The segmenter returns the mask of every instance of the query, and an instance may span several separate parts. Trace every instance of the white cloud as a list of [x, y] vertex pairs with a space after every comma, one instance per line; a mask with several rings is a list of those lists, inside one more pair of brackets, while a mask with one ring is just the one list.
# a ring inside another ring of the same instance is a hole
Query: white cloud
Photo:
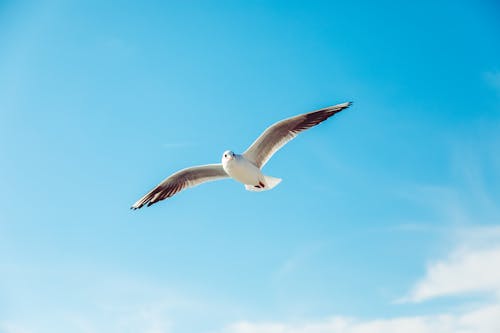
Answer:
[[452, 295], [458, 295], [470, 293], [482, 293], [496, 295], [500, 300], [500, 265], [496, 264], [500, 262], [500, 240], [498, 227], [465, 229], [458, 232], [463, 238], [467, 233], [467, 240], [462, 241], [461, 247], [454, 251], [446, 259], [437, 261], [428, 265], [426, 274], [412, 289], [408, 296], [402, 301], [419, 302], [438, 297]]
[[361, 320], [339, 316], [305, 323], [281, 323], [277, 322], [259, 323], [255, 323], [244, 321], [231, 324], [226, 327], [222, 332], [241, 333], [403, 333], [498, 333], [500, 330], [500, 305], [491, 305], [482, 307], [472, 311], [461, 314], [445, 314], [439, 315], [399, 317], [387, 319]]
[[476, 292], [490, 292], [500, 296], [500, 259], [500, 246], [491, 249], [474, 251], [460, 250], [453, 254], [446, 260], [437, 262], [432, 264], [428, 267], [426, 276], [420, 281], [416, 285], [411, 292], [407, 300], [414, 302], [420, 302], [429, 299], [441, 296], [462, 294]]
[[484, 227], [482, 228], [463, 228], [454, 232], [460, 239], [460, 246], [444, 259], [435, 262], [429, 265], [423, 278], [416, 283], [405, 300], [412, 302], [422, 302], [437, 297], [481, 292], [496, 296], [487, 303], [486, 301], [476, 303], [473, 307], [469, 304], [460, 304], [462, 310], [435, 314], [386, 318], [364, 319], [336, 316], [319, 320], [314, 320], [303, 322], [262, 322], [240, 321], [226, 326], [221, 332], [226, 333], [403, 333], [500, 333], [500, 265], [500, 227]]

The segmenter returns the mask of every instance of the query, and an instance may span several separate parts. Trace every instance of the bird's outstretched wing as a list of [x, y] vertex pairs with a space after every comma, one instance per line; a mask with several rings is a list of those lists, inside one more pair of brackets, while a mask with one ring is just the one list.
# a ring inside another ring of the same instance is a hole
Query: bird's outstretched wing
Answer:
[[324, 121], [335, 114], [350, 106], [352, 102], [348, 102], [332, 106], [308, 113], [303, 114], [280, 121], [267, 128], [253, 143], [243, 154], [245, 158], [251, 161], [260, 168], [264, 166], [271, 157], [276, 152], [301, 132], [306, 130]]
[[222, 164], [212, 164], [208, 165], [197, 166], [184, 169], [177, 172], [168, 177], [157, 186], [131, 206], [131, 209], [139, 209], [145, 205], [149, 206], [157, 202], [172, 196], [184, 189], [196, 186], [205, 182], [212, 181], [229, 177], [222, 167]]

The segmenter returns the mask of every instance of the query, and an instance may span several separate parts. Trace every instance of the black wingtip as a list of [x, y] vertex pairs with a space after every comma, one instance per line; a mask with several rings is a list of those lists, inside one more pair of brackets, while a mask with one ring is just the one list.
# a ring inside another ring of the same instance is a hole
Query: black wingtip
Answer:
[[[349, 102], [346, 102], [334, 105], [324, 109], [322, 110], [328, 110], [326, 111], [331, 112], [331, 115], [333, 115], [342, 111], [348, 108], [352, 105], [353, 102], [351, 101], [347, 101]], [[321, 109], [320, 111], [322, 111]]]
[[348, 102], [343, 103], [340, 105], [344, 104], [346, 105], [341, 108], [344, 109], [350, 107], [353, 103], [352, 101], [348, 101]]
[[135, 211], [136, 210], [141, 208], [143, 206], [141, 205], [137, 206], [133, 205], [130, 207], [130, 209]]
[[349, 102], [346, 102], [336, 105], [341, 107], [336, 111], [338, 112], [342, 111], [350, 107], [353, 103], [352, 101], [347, 101]]

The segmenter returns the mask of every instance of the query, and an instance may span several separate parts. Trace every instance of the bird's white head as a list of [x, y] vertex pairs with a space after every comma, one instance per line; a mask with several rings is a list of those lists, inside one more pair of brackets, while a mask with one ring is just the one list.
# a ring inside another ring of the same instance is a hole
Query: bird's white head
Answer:
[[224, 152], [222, 156], [222, 160], [223, 164], [224, 162], [228, 163], [227, 162], [234, 159], [235, 157], [235, 153], [229, 150], [228, 150]]

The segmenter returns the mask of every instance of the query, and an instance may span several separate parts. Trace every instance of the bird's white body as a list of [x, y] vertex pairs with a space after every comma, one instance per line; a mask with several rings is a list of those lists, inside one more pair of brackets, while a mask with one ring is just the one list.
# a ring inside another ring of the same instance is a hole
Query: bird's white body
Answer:
[[265, 179], [260, 169], [252, 163], [240, 155], [235, 154], [233, 158], [222, 158], [222, 165], [227, 174], [234, 179], [244, 184], [249, 185], [257, 185]]
[[222, 157], [222, 166], [224, 170], [231, 178], [244, 184], [246, 189], [252, 191], [262, 191], [271, 189], [277, 185], [281, 180], [281, 179], [264, 175], [260, 168], [243, 156], [226, 150]]

